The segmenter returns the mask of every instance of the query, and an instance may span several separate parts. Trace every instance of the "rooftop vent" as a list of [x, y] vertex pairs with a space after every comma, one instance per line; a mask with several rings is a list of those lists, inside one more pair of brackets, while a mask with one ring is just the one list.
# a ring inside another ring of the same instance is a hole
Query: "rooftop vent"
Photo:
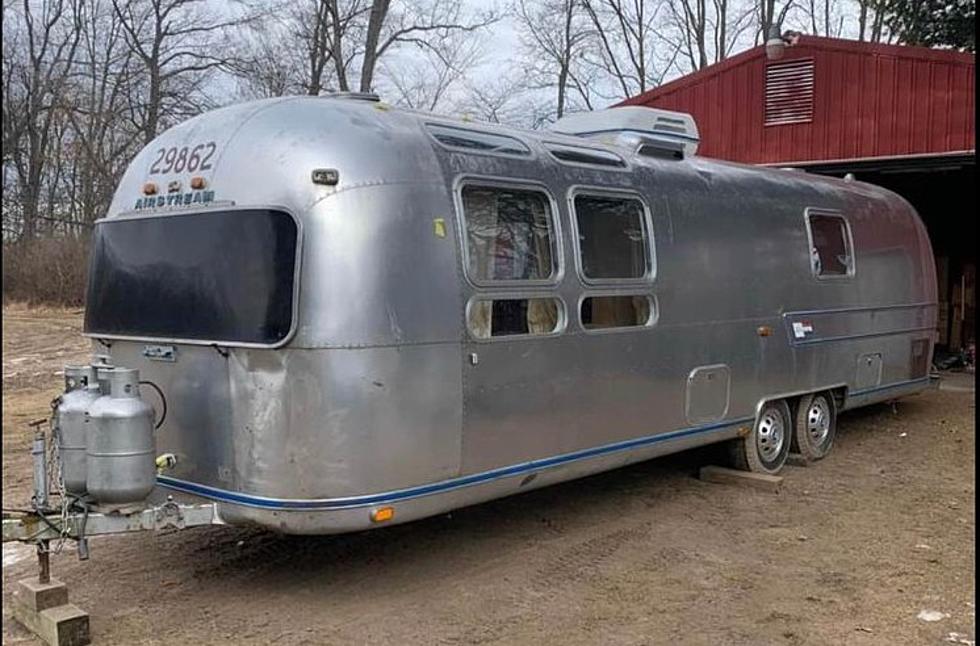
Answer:
[[689, 114], [639, 106], [624, 106], [599, 111], [574, 114], [559, 119], [550, 129], [557, 132], [598, 140], [608, 144], [627, 147], [640, 154], [677, 159], [694, 155], [700, 140], [695, 120]]
[[775, 63], [771, 63], [766, 66], [765, 107], [765, 118], [764, 122], [766, 126], [808, 122], [812, 121], [814, 106], [814, 62], [811, 58]]
[[380, 96], [371, 92], [363, 92], [341, 91], [327, 90], [322, 92], [321, 92], [319, 96], [327, 98], [335, 98], [357, 100], [372, 102], [380, 102]]

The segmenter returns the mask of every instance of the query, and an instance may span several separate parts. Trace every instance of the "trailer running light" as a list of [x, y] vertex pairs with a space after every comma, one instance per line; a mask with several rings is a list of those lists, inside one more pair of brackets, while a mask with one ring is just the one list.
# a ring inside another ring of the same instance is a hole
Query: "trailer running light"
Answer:
[[372, 510], [370, 515], [372, 522], [379, 523], [391, 520], [394, 516], [394, 511], [393, 507], [384, 507]]
[[150, 182], [146, 182], [143, 186], [142, 192], [146, 195], [153, 195], [157, 193], [157, 184]]
[[190, 179], [190, 187], [195, 190], [199, 190], [205, 188], [206, 182], [204, 178], [200, 176], [195, 176]]

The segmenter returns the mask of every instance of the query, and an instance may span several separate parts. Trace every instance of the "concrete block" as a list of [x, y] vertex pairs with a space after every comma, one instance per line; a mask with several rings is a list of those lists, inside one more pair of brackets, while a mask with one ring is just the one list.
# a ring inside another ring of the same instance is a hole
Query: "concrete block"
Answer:
[[702, 481], [723, 484], [741, 484], [772, 492], [779, 492], [783, 477], [737, 470], [716, 466], [705, 466], [700, 469], [699, 477]]
[[13, 600], [13, 617], [50, 646], [85, 646], [91, 643], [89, 631], [89, 618], [88, 614], [72, 604], [67, 603], [67, 587], [61, 582], [54, 580], [47, 584], [41, 584], [33, 579], [18, 581]]
[[38, 612], [33, 612], [21, 604], [14, 604], [13, 611], [14, 618], [50, 646], [86, 646], [91, 643], [89, 631], [89, 618], [88, 614], [72, 604], [61, 605]]
[[15, 603], [20, 603], [33, 612], [39, 612], [54, 607], [68, 604], [68, 592], [67, 587], [64, 583], [52, 578], [49, 583], [41, 583], [34, 579], [19, 580], [13, 592]]

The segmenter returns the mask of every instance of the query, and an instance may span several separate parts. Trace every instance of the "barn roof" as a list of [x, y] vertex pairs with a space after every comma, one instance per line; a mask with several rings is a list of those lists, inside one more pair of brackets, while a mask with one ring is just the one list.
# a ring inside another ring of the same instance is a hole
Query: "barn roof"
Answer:
[[962, 153], [975, 150], [975, 55], [955, 51], [880, 44], [801, 35], [795, 45], [787, 46], [783, 58], [769, 62], [761, 45], [625, 101], [619, 105], [642, 105], [692, 113], [701, 134], [700, 155], [751, 163], [792, 164], [834, 160], [865, 159]]

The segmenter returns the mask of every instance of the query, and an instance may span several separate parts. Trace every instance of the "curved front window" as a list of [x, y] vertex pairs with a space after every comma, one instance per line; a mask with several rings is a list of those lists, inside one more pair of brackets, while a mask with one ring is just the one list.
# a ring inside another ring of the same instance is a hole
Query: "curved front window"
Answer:
[[286, 212], [264, 209], [244, 209], [201, 213], [143, 216], [99, 221], [95, 229], [86, 301], [85, 333], [99, 335], [255, 345], [275, 345], [285, 340], [293, 326], [294, 286], [299, 238], [298, 223]]

